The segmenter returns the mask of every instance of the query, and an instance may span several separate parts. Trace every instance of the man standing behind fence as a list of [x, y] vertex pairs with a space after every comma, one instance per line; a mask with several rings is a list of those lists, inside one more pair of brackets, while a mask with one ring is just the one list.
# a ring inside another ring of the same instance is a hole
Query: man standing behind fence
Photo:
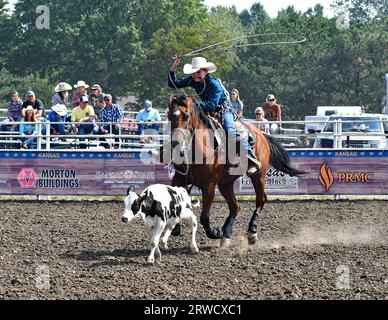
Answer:
[[[138, 112], [137, 116], [136, 117], [136, 122], [144, 122], [161, 121], [161, 117], [158, 110], [153, 108], [152, 106], [152, 102], [148, 100], [146, 100], [144, 104], [144, 108]], [[138, 124], [138, 134], [143, 136], [145, 128], [146, 129], [150, 129], [155, 131], [156, 132], [152, 134], [157, 134], [161, 124], [157, 124], [153, 123], [155, 124]]]
[[[102, 122], [111, 122], [116, 123], [111, 125], [109, 124], [103, 124], [101, 125], [103, 129], [108, 131], [109, 133], [111, 132], [116, 135], [119, 134], [119, 130], [120, 124], [117, 124], [124, 121], [124, 115], [122, 107], [120, 105], [112, 103], [112, 96], [109, 94], [104, 95], [105, 107], [101, 109], [100, 113], [99, 114], [99, 120]], [[110, 131], [110, 126], [112, 129], [112, 131]]]

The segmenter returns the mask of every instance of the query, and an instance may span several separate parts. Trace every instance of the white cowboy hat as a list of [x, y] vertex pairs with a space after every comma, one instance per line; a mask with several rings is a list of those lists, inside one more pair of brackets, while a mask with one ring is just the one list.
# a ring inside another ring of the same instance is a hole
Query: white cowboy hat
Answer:
[[89, 88], [89, 84], [88, 86], [84, 81], [80, 80], [80, 82], [79, 80], [75, 86], [74, 84], [74, 88], [85, 87], [85, 88]]
[[66, 106], [62, 104], [57, 104], [51, 107], [51, 109], [57, 113], [60, 117], [66, 116], [67, 115], [67, 111], [68, 111]]
[[185, 64], [183, 68], [183, 72], [186, 74], [192, 74], [196, 72], [201, 69], [207, 69], [209, 74], [210, 73], [214, 72], [218, 69], [217, 68], [215, 64], [211, 62], [207, 62], [206, 58], [200, 57], [194, 57], [191, 64]]
[[55, 92], [59, 92], [68, 91], [72, 89], [71, 85], [65, 82], [62, 82], [58, 84], [55, 88]]
[[28, 106], [22, 109], [22, 114], [24, 118], [25, 116], [27, 111], [33, 111], [35, 115], [37, 110], [34, 109], [33, 106], [29, 105]]

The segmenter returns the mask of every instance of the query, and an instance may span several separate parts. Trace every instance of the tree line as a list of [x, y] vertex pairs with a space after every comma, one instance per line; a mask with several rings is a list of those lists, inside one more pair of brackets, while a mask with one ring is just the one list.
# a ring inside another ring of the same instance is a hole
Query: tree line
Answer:
[[[259, 1], [249, 9], [238, 13], [235, 7], [218, 6], [209, 10], [205, 7], [202, 0], [175, 1], [171, 0], [87, 0], [77, 3], [72, 1], [46, 0], [45, 4], [49, 10], [49, 28], [38, 28], [37, 21], [41, 14], [35, 9], [41, 4], [41, 0], [18, 0], [12, 13], [5, 9], [7, 1], [0, 0], [0, 105], [4, 106], [10, 92], [16, 88], [22, 95], [31, 88], [44, 102], [49, 102], [56, 84], [63, 81], [73, 84], [82, 79], [90, 84], [99, 83], [105, 91], [117, 96], [134, 95], [142, 99], [151, 99], [157, 107], [165, 108], [173, 91], [167, 87], [167, 74], [171, 57], [174, 53], [183, 54], [217, 43], [224, 42], [221, 46], [231, 46], [224, 41], [254, 35], [258, 35], [244, 40], [238, 44], [289, 40], [290, 36], [257, 36], [266, 33], [300, 34], [308, 39], [300, 44], [286, 44], [252, 45], [211, 52], [204, 52], [204, 56], [218, 66], [215, 76], [221, 78], [227, 89], [238, 88], [246, 107], [245, 114], [253, 117], [253, 110], [262, 103], [268, 93], [273, 93], [283, 107], [284, 119], [302, 119], [305, 115], [314, 114], [317, 105], [364, 105], [370, 112], [380, 112], [385, 93], [384, 77], [388, 70], [388, 14], [385, 0], [336, 0], [333, 5], [339, 15], [331, 19], [323, 15], [323, 7], [319, 4], [302, 13], [291, 6], [280, 11], [275, 18], [270, 18]], [[191, 57], [184, 57], [182, 63], [191, 63]]]

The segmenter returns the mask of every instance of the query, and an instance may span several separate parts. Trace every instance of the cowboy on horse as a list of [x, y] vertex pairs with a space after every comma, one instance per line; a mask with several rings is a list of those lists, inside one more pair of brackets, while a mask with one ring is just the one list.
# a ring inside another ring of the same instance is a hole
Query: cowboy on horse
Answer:
[[235, 141], [240, 140], [241, 151], [247, 155], [248, 161], [248, 166], [246, 174], [250, 177], [258, 173], [261, 167], [261, 165], [248, 142], [247, 138], [240, 139], [240, 134], [236, 129], [235, 120], [236, 122], [236, 115], [223, 86], [219, 80], [208, 74], [215, 72], [217, 68], [215, 64], [202, 57], [196, 57], [192, 59], [192, 64], [184, 64], [183, 72], [189, 76], [185, 78], [177, 78], [176, 73], [176, 69], [180, 62], [180, 58], [177, 55], [173, 56], [168, 79], [168, 83], [171, 88], [175, 88], [192, 87], [202, 100], [197, 104], [205, 114], [212, 114], [217, 112], [221, 115], [222, 125], [227, 135], [229, 140], [235, 139]]

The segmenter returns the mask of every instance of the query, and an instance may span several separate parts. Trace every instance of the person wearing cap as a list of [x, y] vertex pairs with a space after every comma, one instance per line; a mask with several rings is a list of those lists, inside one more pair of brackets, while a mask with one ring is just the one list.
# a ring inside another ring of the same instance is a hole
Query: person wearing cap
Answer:
[[61, 123], [54, 124], [50, 124], [50, 130], [51, 134], [58, 135], [56, 134], [64, 135], [65, 133], [65, 124], [67, 120], [67, 113], [68, 111], [66, 105], [62, 104], [57, 104], [51, 107], [51, 111], [48, 116], [48, 121], [51, 122], [59, 122]]
[[71, 85], [65, 82], [61, 82], [55, 87], [54, 92], [55, 90], [55, 95], [52, 97], [51, 104], [53, 106], [58, 104], [67, 106], [69, 104], [68, 99], [68, 95], [69, 95], [68, 91], [72, 89]]
[[[273, 94], [269, 94], [266, 99], [266, 101], [262, 106], [263, 109], [265, 113], [265, 118], [269, 121], [281, 121], [281, 106], [276, 103], [276, 99], [274, 95]], [[280, 124], [279, 126], [275, 124], [276, 130], [274, 131], [279, 131], [277, 130], [281, 128]]]
[[[82, 135], [89, 134], [93, 132], [94, 126], [93, 120], [95, 119], [95, 115], [94, 108], [88, 104], [88, 97], [83, 95], [80, 99], [80, 105], [72, 110], [72, 114], [71, 118], [73, 131], [75, 134]], [[84, 140], [84, 137], [79, 140]]]
[[90, 102], [93, 107], [95, 110], [96, 114], [99, 114], [99, 110], [96, 109], [97, 105], [99, 99], [104, 98], [104, 94], [100, 85], [99, 84], [95, 84], [91, 87], [92, 93], [90, 96]]
[[32, 105], [28, 105], [24, 110], [24, 115], [20, 120], [19, 133], [22, 138], [21, 137], [22, 143], [22, 148], [25, 149], [30, 149], [34, 146], [36, 138], [35, 136], [38, 134], [38, 122], [36, 118], [36, 115], [35, 110]]
[[[145, 100], [143, 107], [137, 114], [136, 117], [136, 122], [146, 122], [161, 121], [161, 117], [159, 112], [157, 109], [153, 108], [152, 103], [150, 100]], [[159, 132], [160, 124], [155, 123], [151, 123], [149, 124], [138, 124], [138, 134], [140, 135], [144, 135], [144, 133], [145, 129], [150, 130], [149, 134], [155, 135]]]
[[13, 91], [12, 93], [11, 91], [11, 100], [8, 104], [7, 109], [7, 119], [3, 120], [2, 123], [0, 131], [18, 131], [18, 125], [14, 124], [14, 123], [19, 121], [19, 120], [22, 116], [23, 101], [21, 100], [18, 92], [17, 91]]
[[77, 89], [77, 92], [73, 95], [72, 100], [72, 105], [74, 109], [80, 105], [80, 99], [82, 96], [86, 96], [88, 98], [87, 92], [87, 88], [89, 88], [89, 85], [86, 84], [85, 81], [80, 80], [74, 86], [75, 89]]
[[243, 102], [240, 100], [239, 91], [235, 88], [230, 91], [230, 102], [236, 112], [238, 116], [242, 116], [243, 110], [243, 106], [244, 108]]
[[[176, 73], [176, 69], [180, 62], [180, 58], [176, 55], [172, 59], [168, 80], [168, 85], [172, 88], [192, 87], [200, 97], [199, 107], [206, 113], [210, 113], [219, 112], [222, 119], [222, 125], [227, 134], [229, 142], [234, 142], [240, 137], [240, 133], [236, 129], [235, 123], [236, 119], [233, 108], [230, 103], [225, 89], [219, 80], [209, 75], [217, 70], [216, 65], [202, 57], [194, 57], [191, 64], [185, 64], [182, 71], [189, 76], [185, 78], [177, 78]], [[248, 139], [241, 139], [240, 144], [248, 159], [247, 175], [252, 176], [258, 172], [261, 166], [248, 142]]]
[[35, 118], [39, 118], [44, 117], [45, 113], [44, 109], [44, 105], [42, 101], [41, 100], [36, 98], [35, 93], [32, 91], [28, 91], [26, 95], [26, 101], [23, 102], [22, 109], [22, 114], [24, 117], [25, 110], [28, 106], [32, 106], [35, 112]]
[[101, 122], [112, 122], [117, 124], [113, 124], [112, 125], [112, 126], [108, 124], [103, 124], [101, 125], [102, 129], [106, 130], [110, 133], [110, 128], [112, 128], [112, 133], [117, 135], [118, 133], [119, 135], [119, 128], [120, 124], [117, 123], [122, 123], [124, 119], [124, 115], [123, 110], [121, 106], [117, 104], [113, 104], [112, 100], [112, 96], [110, 94], [106, 94], [104, 98], [105, 106], [106, 107], [102, 108], [100, 112], [98, 117]]
[[[96, 115], [95, 118], [95, 120], [97, 120], [101, 122], [100, 116], [97, 117], [98, 114], [99, 116], [101, 112], [106, 106], [105, 95], [104, 93], [99, 96], [99, 97], [96, 104], [96, 107], [93, 107]], [[102, 127], [104, 126], [100, 124], [100, 125], [95, 124], [93, 133], [96, 134], [106, 134], [110, 132]]]

